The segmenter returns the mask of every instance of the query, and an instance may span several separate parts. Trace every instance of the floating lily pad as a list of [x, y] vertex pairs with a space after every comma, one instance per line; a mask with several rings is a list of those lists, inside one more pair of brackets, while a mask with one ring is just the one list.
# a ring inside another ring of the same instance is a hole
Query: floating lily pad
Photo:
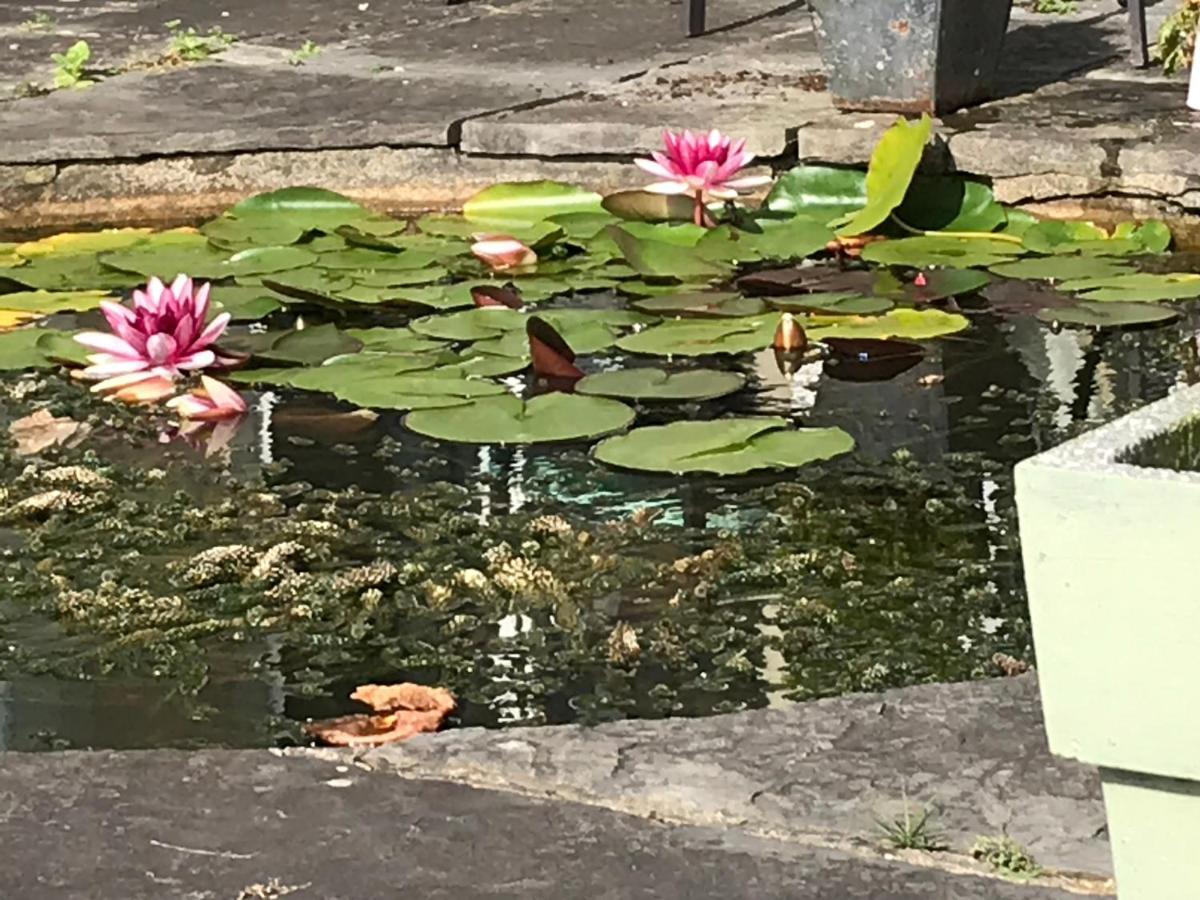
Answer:
[[937, 236], [923, 236], [895, 240], [877, 241], [865, 247], [862, 254], [863, 260], [883, 265], [896, 265], [924, 269], [935, 267], [986, 267], [1009, 261], [1024, 252], [1022, 245], [995, 239], [966, 239]]
[[1063, 281], [1086, 278], [1108, 278], [1136, 271], [1128, 265], [1105, 258], [1075, 256], [1051, 256], [1023, 259], [991, 266], [989, 271], [1007, 278], [1030, 279], [1042, 279], [1054, 281]]
[[315, 263], [318, 267], [329, 270], [350, 270], [364, 274], [369, 272], [422, 269], [434, 265], [438, 256], [430, 251], [410, 250], [399, 252], [385, 252], [357, 247], [344, 250], [321, 254]]
[[39, 340], [49, 332], [36, 328], [24, 328], [0, 333], [0, 370], [9, 371], [16, 371], [37, 368], [47, 368], [53, 365], [39, 347]]
[[338, 293], [352, 287], [352, 280], [341, 273], [311, 267], [276, 274], [262, 278], [262, 284], [268, 288], [287, 297], [325, 305], [339, 305]]
[[651, 222], [672, 221], [688, 221], [694, 219], [694, 200], [685, 196], [660, 194], [639, 190], [618, 192], [604, 197], [602, 204], [604, 209], [620, 219]]
[[867, 203], [866, 174], [863, 170], [810, 165], [805, 165], [791, 169], [776, 181], [763, 204], [771, 210], [798, 214], [826, 223], [864, 208]]
[[617, 401], [605, 398], [551, 392], [524, 402], [509, 394], [487, 398], [454, 408], [414, 411], [404, 418], [404, 424], [413, 431], [435, 439], [467, 443], [502, 444], [526, 444], [590, 439], [624, 429], [635, 419], [635, 410]]
[[213, 286], [211, 295], [215, 310], [219, 312], [228, 312], [235, 321], [257, 321], [286, 305], [289, 298], [262, 285], [229, 285], [227, 286]]
[[1043, 309], [1055, 309], [1077, 305], [1077, 297], [1064, 294], [1043, 282], [1005, 279], [988, 286], [983, 293], [991, 308], [1002, 315], [1032, 315]]
[[332, 393], [336, 398], [360, 407], [399, 410], [430, 409], [460, 406], [477, 399], [487, 397], [509, 396], [503, 386], [490, 381], [467, 379], [458, 371], [438, 373], [432, 370], [366, 376], [351, 367], [335, 365], [308, 370], [303, 378], [293, 380], [293, 386]]
[[416, 226], [428, 236], [458, 238], [470, 241], [476, 234], [487, 233], [502, 233], [534, 247], [547, 245], [562, 237], [565, 233], [559, 226], [545, 221], [523, 224], [508, 222], [491, 222], [469, 221], [460, 217], [437, 215], [426, 215], [417, 220]]
[[603, 231], [605, 227], [618, 221], [612, 214], [602, 210], [598, 212], [576, 212], [556, 214], [547, 217], [547, 221], [559, 226], [563, 231], [567, 239], [572, 240], [586, 241], [594, 237]]
[[47, 360], [53, 363], [60, 363], [70, 365], [86, 365], [88, 355], [92, 352], [74, 339], [74, 333], [52, 329], [39, 329], [36, 344], [38, 352]]
[[342, 333], [361, 342], [363, 352], [409, 353], [438, 350], [445, 346], [442, 342], [419, 335], [407, 328], [374, 327], [376, 328], [347, 329]]
[[700, 422], [676, 422], [669, 425], [639, 428], [626, 435], [610, 438], [598, 444], [592, 455], [600, 461], [618, 467], [642, 471], [734, 475], [761, 469], [795, 468], [817, 461], [830, 459], [853, 450], [854, 440], [839, 428], [814, 428], [792, 429], [786, 419], [774, 417], [749, 417]]
[[276, 273], [304, 267], [313, 264], [319, 257], [308, 249], [292, 246], [266, 246], [243, 250], [230, 257], [224, 264], [224, 276], [239, 277]]
[[891, 300], [880, 297], [869, 297], [853, 292], [816, 292], [789, 296], [773, 296], [767, 301], [772, 308], [783, 311], [843, 315], [872, 315], [885, 312], [895, 306]]
[[665, 316], [696, 317], [738, 317], [761, 314], [768, 308], [762, 300], [730, 292], [688, 292], [663, 295], [638, 299], [631, 304], [634, 308], [647, 313]]
[[212, 246], [203, 235], [157, 236], [130, 248], [100, 255], [98, 261], [108, 268], [136, 274], [146, 278], [156, 276], [169, 283], [180, 273], [199, 279], [221, 278], [231, 274], [227, 265], [228, 251], [220, 250]]
[[228, 211], [228, 215], [240, 219], [263, 219], [272, 223], [284, 223], [307, 230], [333, 231], [341, 226], [372, 218], [373, 214], [349, 198], [331, 191], [314, 187], [289, 187], [283, 189], [257, 195], [240, 202]]
[[830, 337], [845, 338], [872, 338], [876, 339], [897, 338], [912, 340], [923, 340], [946, 335], [966, 329], [970, 323], [964, 316], [935, 309], [918, 310], [899, 307], [879, 317], [839, 317], [817, 316], [804, 323], [807, 328], [810, 339], [820, 341]]
[[757, 222], [760, 232], [724, 227], [711, 230], [695, 247], [704, 258], [716, 261], [790, 260], [804, 258], [824, 250], [834, 238], [833, 231], [816, 220], [800, 217], [778, 221], [763, 219]]
[[624, 258], [633, 269], [643, 276], [658, 278], [674, 278], [682, 281], [717, 278], [729, 272], [726, 267], [705, 259], [692, 249], [661, 241], [638, 238], [619, 226], [611, 226], [605, 231], [618, 245]]
[[199, 229], [211, 243], [224, 249], [235, 250], [264, 246], [290, 245], [299, 242], [306, 233], [306, 227], [301, 223], [285, 221], [266, 215], [257, 215], [245, 220], [224, 215], [206, 223]]
[[259, 351], [256, 355], [264, 359], [308, 365], [312, 365], [341, 354], [357, 352], [362, 349], [362, 342], [341, 332], [333, 324], [324, 324], [284, 333], [272, 342], [268, 348]]
[[51, 255], [74, 254], [95, 254], [125, 248], [142, 242], [152, 234], [151, 229], [139, 228], [109, 229], [92, 232], [66, 232], [52, 235], [36, 240], [6, 246], [19, 257], [30, 259]]
[[449, 275], [449, 271], [444, 267], [437, 264], [426, 267], [408, 270], [352, 271], [348, 273], [354, 280], [356, 287], [375, 288], [395, 288], [430, 284], [441, 280]]
[[779, 315], [771, 314], [737, 319], [723, 319], [708, 321], [671, 321], [619, 339], [616, 343], [619, 348], [628, 352], [666, 356], [697, 356], [711, 354], [735, 354], [763, 349], [771, 345], [779, 320]]
[[1154, 274], [1146, 273], [1136, 273], [1105, 278], [1079, 279], [1061, 283], [1060, 290], [1081, 292], [1081, 299], [1096, 302], [1132, 302], [1137, 303], [1200, 298], [1200, 274], [1188, 273]]
[[579, 381], [575, 388], [577, 393], [624, 399], [666, 401], [707, 400], [725, 396], [742, 389], [746, 379], [738, 373], [708, 369], [695, 369], [672, 373], [656, 368], [635, 368], [589, 375]]
[[1163, 323], [1177, 318], [1179, 313], [1174, 309], [1149, 303], [1132, 303], [1114, 302], [1092, 303], [1085, 302], [1072, 307], [1039, 310], [1037, 316], [1041, 321], [1054, 325], [1073, 325], [1100, 328], [1118, 328]]
[[102, 265], [97, 256], [85, 253], [72, 254], [54, 254], [36, 258], [22, 265], [0, 268], [0, 282], [9, 281], [26, 288], [55, 291], [101, 290], [119, 290], [134, 286], [145, 279], [137, 274], [115, 270]]
[[875, 283], [875, 294], [898, 302], [920, 305], [977, 292], [991, 282], [989, 274], [971, 269], [939, 269], [921, 273], [920, 279], [925, 283], [920, 285], [917, 280], [902, 282], [886, 271], [879, 273]]
[[97, 308], [102, 300], [117, 300], [109, 291], [29, 291], [0, 294], [0, 309], [48, 314], [66, 311], [81, 311]]
[[508, 182], [491, 185], [468, 199], [463, 206], [463, 215], [468, 221], [535, 223], [556, 215], [579, 213], [602, 213], [601, 198], [598, 194], [572, 185], [547, 180], [526, 182]]

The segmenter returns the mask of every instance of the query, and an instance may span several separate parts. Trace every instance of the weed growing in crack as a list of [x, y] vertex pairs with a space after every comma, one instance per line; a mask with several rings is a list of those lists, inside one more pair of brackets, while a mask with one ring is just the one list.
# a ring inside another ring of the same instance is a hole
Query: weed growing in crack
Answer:
[[57, 27], [57, 19], [46, 13], [40, 12], [29, 19], [19, 24], [18, 29], [27, 32], [34, 32], [51, 31]]
[[52, 54], [52, 59], [55, 65], [54, 84], [55, 89], [83, 88], [96, 82], [86, 76], [85, 69], [91, 57], [90, 47], [86, 41], [81, 40], [74, 43], [64, 54]]
[[198, 33], [194, 27], [183, 28], [180, 20], [173, 20], [165, 23], [172, 38], [163, 61], [183, 63], [200, 62], [224, 51], [237, 41], [237, 37], [224, 32], [218, 27], [214, 27], [206, 34]]
[[1039, 876], [1042, 870], [1033, 857], [1026, 849], [1007, 835], [997, 836], [978, 836], [970, 851], [974, 858], [986, 863], [1002, 875], [1017, 880], [1029, 880]]
[[295, 66], [301, 66], [308, 60], [320, 54], [322, 50], [319, 45], [311, 40], [306, 40], [298, 49], [290, 54], [288, 58], [289, 64]]
[[943, 851], [947, 848], [943, 833], [933, 825], [932, 820], [936, 815], [936, 810], [929, 806], [923, 806], [919, 814], [914, 815], [905, 795], [903, 814], [891, 820], [877, 819], [877, 825], [886, 844], [896, 850], [915, 850], [927, 852]]

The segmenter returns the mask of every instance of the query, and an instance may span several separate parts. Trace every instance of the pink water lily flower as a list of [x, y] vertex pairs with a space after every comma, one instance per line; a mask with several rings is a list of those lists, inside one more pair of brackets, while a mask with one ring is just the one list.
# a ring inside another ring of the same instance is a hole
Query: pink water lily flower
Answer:
[[240, 394], [222, 382], [207, 376], [201, 375], [201, 387], [187, 394], [178, 396], [168, 401], [165, 405], [173, 410], [183, 419], [201, 422], [209, 422], [241, 416], [246, 412], [247, 406]]
[[473, 236], [475, 241], [471, 246], [471, 252], [494, 271], [503, 271], [535, 265], [538, 260], [536, 252], [519, 240], [508, 235], [492, 234], [478, 234]]
[[84, 332], [74, 338], [82, 345], [98, 352], [87, 357], [90, 365], [82, 371], [82, 377], [99, 381], [92, 390], [105, 393], [126, 390], [141, 382], [168, 383], [185, 372], [205, 369], [218, 361], [211, 346], [224, 332], [230, 320], [229, 313], [222, 313], [206, 324], [209, 308], [210, 284], [195, 286], [189, 277], [180, 274], [168, 288], [157, 278], [151, 278], [145, 289], [133, 291], [133, 308], [105, 300], [100, 307], [113, 333]]
[[771, 179], [767, 176], [736, 176], [755, 159], [745, 148], [745, 140], [735, 140], [714, 129], [706, 135], [685, 131], [679, 134], [668, 131], [664, 134], [665, 152], [654, 152], [651, 159], [636, 159], [635, 164], [660, 180], [646, 187], [647, 191], [664, 194], [686, 194], [694, 197], [696, 204], [695, 224], [710, 224], [704, 205], [713, 200], [733, 200], [741, 192], [767, 184]]

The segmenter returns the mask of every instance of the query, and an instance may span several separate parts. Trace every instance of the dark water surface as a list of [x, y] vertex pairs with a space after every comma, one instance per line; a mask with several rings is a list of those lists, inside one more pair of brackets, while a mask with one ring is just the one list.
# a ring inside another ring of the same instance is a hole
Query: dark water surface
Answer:
[[[0, 614], [0, 750], [62, 747], [255, 746], [303, 741], [297, 723], [355, 709], [345, 697], [358, 683], [409, 679], [452, 687], [463, 703], [454, 725], [594, 722], [629, 716], [702, 715], [926, 681], [990, 677], [1033, 661], [1015, 528], [1011, 471], [1015, 462], [1196, 379], [1195, 318], [1153, 330], [1118, 332], [1054, 331], [1031, 318], [1000, 319], [984, 310], [965, 333], [931, 342], [921, 363], [883, 383], [837, 380], [819, 362], [782, 375], [771, 351], [731, 363], [751, 376], [749, 388], [728, 399], [682, 409], [683, 415], [778, 414], [806, 425], [841, 426], [858, 442], [855, 452], [828, 465], [735, 479], [673, 478], [616, 472], [590, 460], [587, 445], [512, 448], [440, 444], [406, 431], [398, 414], [383, 413], [373, 422], [329, 414], [351, 411], [318, 394], [251, 392], [251, 411], [225, 449], [154, 440], [94, 441], [84, 462], [109, 472], [116, 485], [99, 511], [64, 516], [36, 531], [10, 522], [0, 525], [7, 586]], [[252, 584], [218, 570], [201, 577], [187, 559], [213, 546], [249, 545], [258, 556], [293, 532], [308, 549], [304, 562]], [[22, 392], [75, 390], [57, 376], [5, 378], [7, 418], [23, 414]], [[125, 547], [105, 536], [104, 516], [146, 521], [169, 516]], [[677, 407], [639, 409], [639, 425], [682, 418]], [[13, 497], [32, 493], [22, 488], [21, 461], [8, 461]], [[158, 599], [133, 603], [113, 585], [136, 585]], [[584, 361], [591, 372], [613, 363], [602, 355]]]

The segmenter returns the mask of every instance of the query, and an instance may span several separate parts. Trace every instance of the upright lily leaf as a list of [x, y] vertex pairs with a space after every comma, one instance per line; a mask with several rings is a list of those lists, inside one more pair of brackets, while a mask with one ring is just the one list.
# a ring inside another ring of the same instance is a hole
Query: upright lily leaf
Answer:
[[802, 165], [790, 170], [777, 180], [765, 200], [765, 206], [770, 210], [793, 213], [824, 223], [830, 223], [836, 219], [863, 209], [868, 203], [865, 172], [855, 169], [810, 165]]
[[840, 236], [856, 236], [868, 233], [886, 220], [902, 202], [912, 181], [932, 131], [932, 119], [926, 115], [916, 122], [900, 119], [885, 133], [873, 151], [865, 183], [868, 201], [865, 207], [855, 214], [837, 230]]
[[603, 213], [599, 194], [553, 180], [527, 182], [508, 182], [491, 185], [464, 202], [463, 215], [468, 221], [511, 222], [525, 225], [542, 221], [552, 216], [574, 213]]
[[815, 461], [829, 459], [853, 450], [854, 441], [846, 432], [836, 428], [789, 429], [787, 420], [774, 417], [749, 417], [700, 422], [682, 421], [663, 426], [638, 428], [625, 435], [604, 440], [594, 450], [595, 459], [611, 465], [642, 471], [735, 475], [766, 468], [796, 468]]

